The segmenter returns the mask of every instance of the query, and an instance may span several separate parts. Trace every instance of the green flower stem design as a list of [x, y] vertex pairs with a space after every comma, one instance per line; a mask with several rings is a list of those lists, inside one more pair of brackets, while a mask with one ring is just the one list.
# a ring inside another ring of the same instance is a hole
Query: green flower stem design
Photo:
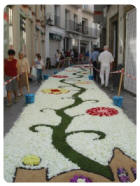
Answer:
[[[66, 141], [67, 136], [75, 133], [82, 132], [91, 133], [95, 133], [99, 135], [99, 138], [98, 138], [94, 140], [100, 139], [100, 140], [105, 138], [105, 134], [103, 132], [99, 131], [93, 131], [95, 130], [88, 131], [90, 130], [84, 131], [78, 131], [67, 133], [65, 133], [66, 129], [67, 129], [71, 122], [74, 117], [72, 117], [66, 114], [65, 111], [65, 110], [79, 105], [84, 102], [79, 96], [81, 94], [85, 92], [86, 90], [85, 88], [77, 86], [77, 85], [66, 82], [65, 78], [59, 81], [61, 82], [74, 87], [79, 88], [79, 92], [75, 93], [72, 97], [75, 101], [72, 105], [68, 106], [65, 107], [59, 110], [55, 110], [57, 115], [61, 117], [62, 118], [61, 123], [57, 126], [52, 126], [43, 124], [31, 126], [30, 129], [33, 132], [38, 132], [35, 128], [38, 126], [42, 126], [51, 127], [53, 131], [52, 136], [52, 143], [57, 150], [62, 154], [63, 154], [65, 158], [67, 158], [71, 161], [76, 164], [83, 170], [97, 174], [101, 175], [113, 181], [114, 179], [112, 172], [109, 166], [105, 166], [93, 160], [92, 160], [76, 151], [69, 145]], [[79, 76], [82, 77], [82, 76], [83, 75]]]
[[33, 132], [37, 132], [39, 131], [35, 129], [38, 127], [43, 127], [41, 126], [49, 127], [53, 129], [54, 127], [54, 126], [43, 124], [36, 124], [38, 125], [34, 125], [29, 128], [29, 130], [31, 130]]
[[66, 132], [66, 137], [73, 134], [80, 133], [95, 133], [99, 135], [99, 138], [95, 138], [98, 139], [104, 139], [106, 135], [104, 135], [106, 134], [100, 131], [99, 131], [91, 130], [93, 131], [89, 130], [81, 130], [79, 131], [74, 131], [67, 133]]

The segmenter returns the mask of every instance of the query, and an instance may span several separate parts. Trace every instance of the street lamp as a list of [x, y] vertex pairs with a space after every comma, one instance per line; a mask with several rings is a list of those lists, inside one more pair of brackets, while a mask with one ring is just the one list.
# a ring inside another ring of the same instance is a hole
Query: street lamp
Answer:
[[46, 20], [46, 24], [50, 26], [54, 26], [52, 24], [52, 19], [50, 17]]

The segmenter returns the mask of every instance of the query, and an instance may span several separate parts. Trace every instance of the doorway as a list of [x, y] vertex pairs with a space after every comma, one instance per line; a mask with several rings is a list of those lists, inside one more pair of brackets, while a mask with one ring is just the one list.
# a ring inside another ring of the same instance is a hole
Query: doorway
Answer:
[[109, 46], [110, 50], [114, 58], [114, 66], [115, 70], [117, 68], [118, 60], [118, 14], [114, 16], [110, 19], [110, 31]]

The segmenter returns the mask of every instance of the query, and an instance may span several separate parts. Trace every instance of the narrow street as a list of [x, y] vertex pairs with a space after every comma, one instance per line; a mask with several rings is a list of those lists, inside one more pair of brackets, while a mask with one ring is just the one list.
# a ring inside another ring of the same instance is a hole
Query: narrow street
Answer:
[[[9, 108], [5, 106], [4, 107], [4, 124], [5, 122], [4, 129], [4, 136], [8, 131], [9, 133], [10, 128], [14, 125], [14, 123], [18, 118], [22, 112], [25, 106], [26, 106], [25, 101], [25, 97], [20, 97], [19, 100], [19, 102], [15, 104], [11, 107]], [[124, 90], [122, 90], [121, 94], [123, 97], [123, 106], [122, 108], [129, 118], [136, 124], [136, 97], [130, 93]], [[39, 87], [36, 81], [34, 79], [34, 81], [30, 83], [31, 94], [32, 93], [34, 93], [34, 95], [39, 88]], [[111, 89], [103, 89], [103, 90], [112, 100], [113, 96], [117, 95], [117, 91], [119, 91], [116, 89], [112, 91]], [[48, 70], [47, 73], [50, 76], [52, 76], [54, 71], [57, 69], [50, 69], [52, 70]], [[99, 86], [101, 85], [97, 83], [97, 84], [101, 89], [103, 88]], [[27, 93], [26, 89], [24, 89], [24, 92]]]
[[[128, 117], [123, 113], [122, 109], [114, 105], [112, 100], [99, 88], [93, 80], [88, 80], [89, 71], [86, 65], [67, 67], [55, 75], [49, 77], [49, 79], [43, 82], [41, 86], [37, 88], [34, 81], [31, 86], [31, 90], [36, 93], [35, 103], [29, 105], [25, 107], [25, 101], [23, 97], [14, 107], [12, 112], [12, 107], [5, 110], [6, 114], [16, 113], [13, 118], [9, 117], [5, 123], [11, 125], [6, 127], [5, 132], [8, 131], [5, 138], [5, 152], [7, 155], [5, 158], [6, 164], [10, 164], [6, 168], [5, 179], [10, 181], [21, 182], [29, 181], [30, 182], [39, 181], [48, 182], [67, 181], [78, 172], [88, 176], [91, 181], [95, 179], [102, 182], [119, 181], [115, 176], [117, 169], [118, 168], [113, 166], [114, 162], [118, 163], [128, 170], [126, 166], [127, 165], [135, 167], [134, 157], [135, 141], [135, 124], [131, 122], [135, 117], [135, 113], [132, 114], [129, 108], [131, 103], [135, 106], [135, 101], [134, 97], [123, 91], [124, 101], [124, 112], [128, 113]], [[119, 157], [122, 159], [120, 163], [113, 158], [109, 166], [104, 166], [110, 159], [112, 148], [115, 158]], [[95, 140], [104, 139], [100, 144], [90, 142], [94, 137]], [[120, 130], [120, 126], [121, 126], [123, 134], [118, 142], [118, 137]], [[46, 180], [44, 176], [47, 168], [49, 171], [47, 175], [48, 179]], [[34, 162], [38, 168], [36, 173], [33, 167]], [[128, 147], [125, 147], [123, 142], [127, 140]], [[112, 98], [113, 94], [109, 91], [108, 95]], [[100, 148], [106, 144], [108, 149]], [[16, 161], [10, 162], [9, 156]], [[27, 167], [33, 168], [31, 173]], [[96, 153], [90, 149], [92, 148], [96, 149]], [[114, 177], [110, 171], [110, 168], [113, 171]], [[53, 130], [53, 134], [51, 137], [51, 128]], [[15, 113], [15, 107], [19, 111]], [[46, 147], [46, 142], [48, 147], [44, 149], [44, 144]], [[85, 146], [86, 142], [86, 150], [81, 146]], [[133, 143], [133, 148], [129, 149], [129, 148]], [[72, 169], [76, 170], [73, 172], [68, 170]], [[93, 112], [93, 108], [98, 113]], [[14, 150], [17, 154], [12, 154]], [[33, 174], [37, 174], [35, 179]], [[128, 179], [134, 180], [134, 178], [132, 177]], [[131, 97], [132, 102], [128, 101]], [[79, 139], [84, 138], [83, 142]], [[102, 156], [96, 156], [100, 154], [101, 152]], [[97, 169], [94, 167], [97, 163]], [[67, 171], [66, 175], [62, 173]], [[130, 114], [131, 120], [128, 119]], [[49, 74], [53, 74], [52, 70]], [[113, 139], [113, 143], [109, 141]], [[15, 171], [15, 166], [17, 167], [16, 172]], [[43, 165], [44, 169], [40, 169]], [[60, 178], [57, 174], [61, 174]], [[53, 157], [49, 155], [54, 154]], [[88, 162], [86, 164], [81, 162]], [[9, 166], [11, 170], [9, 173]], [[133, 157], [132, 160], [129, 156]], [[15, 120], [14, 126], [12, 126]], [[108, 130], [108, 124], [110, 125]], [[125, 133], [123, 132], [125, 128]]]
[[121, 5], [98, 4], [49, 5], [7, 5], [4, 9], [4, 51], [3, 55], [4, 61], [4, 94], [3, 98], [4, 120], [3, 128], [4, 146], [3, 162], [4, 166], [4, 174], [3, 178], [7, 183], [17, 182], [21, 183], [36, 182], [69, 182], [73, 183], [78, 182], [134, 182], [137, 177], [137, 151], [136, 147], [137, 143], [136, 139], [137, 127], [136, 115], [137, 111], [137, 94], [136, 55], [137, 51], [136, 44], [137, 40], [136, 35], [136, 29], [137, 7], [129, 4]]

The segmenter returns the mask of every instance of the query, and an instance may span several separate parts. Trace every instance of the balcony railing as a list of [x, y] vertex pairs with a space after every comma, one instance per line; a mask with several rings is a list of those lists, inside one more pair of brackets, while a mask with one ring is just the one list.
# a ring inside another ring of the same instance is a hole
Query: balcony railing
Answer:
[[54, 16], [54, 25], [56, 26], [60, 26], [60, 17], [58, 16]]
[[66, 31], [73, 32], [79, 32], [79, 33], [84, 35], [87, 36], [97, 38], [98, 36], [98, 31], [96, 27], [92, 28], [93, 27], [83, 26], [82, 25], [82, 24], [75, 23], [74, 21], [70, 20], [66, 20], [65, 25], [65, 27]]
[[89, 27], [87, 26], [82, 26], [82, 33], [84, 34], [88, 34], [89, 32]]
[[82, 29], [81, 25], [71, 20], [66, 20], [65, 23], [65, 27], [67, 31], [71, 31], [80, 32], [82, 31]]

